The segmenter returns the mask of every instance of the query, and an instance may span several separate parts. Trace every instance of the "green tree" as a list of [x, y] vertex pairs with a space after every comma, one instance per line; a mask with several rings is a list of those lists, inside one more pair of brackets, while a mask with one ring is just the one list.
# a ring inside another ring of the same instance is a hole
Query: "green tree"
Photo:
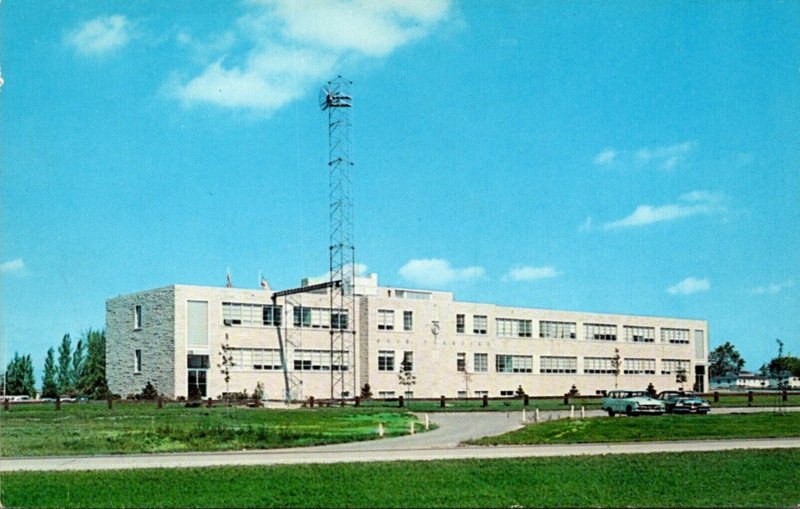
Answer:
[[69, 334], [65, 334], [58, 351], [59, 353], [57, 379], [59, 394], [65, 394], [69, 392], [73, 389], [72, 384], [71, 348], [71, 340]]
[[55, 398], [58, 394], [58, 386], [56, 382], [56, 370], [54, 353], [54, 349], [51, 347], [48, 351], [44, 366], [44, 372], [42, 382], [42, 398]]
[[77, 390], [78, 388], [85, 362], [84, 351], [84, 342], [80, 339], [79, 339], [72, 354], [71, 379], [71, 385], [74, 390]]
[[11, 395], [28, 395], [32, 397], [36, 396], [35, 382], [32, 363], [30, 355], [22, 356], [22, 358], [16, 351], [14, 357], [10, 362], [7, 367], [5, 372], [6, 394]]
[[737, 350], [729, 341], [715, 348], [709, 355], [709, 373], [711, 377], [718, 377], [730, 372], [738, 374], [744, 367], [745, 361]]
[[774, 358], [768, 363], [761, 367], [761, 372], [765, 375], [775, 375], [781, 372], [788, 376], [800, 376], [800, 357], [788, 355], [781, 358]]
[[86, 356], [81, 375], [76, 388], [83, 394], [92, 399], [102, 399], [108, 396], [108, 386], [106, 377], [105, 336], [105, 331], [100, 331], [90, 329], [84, 333], [83, 341], [86, 345]]

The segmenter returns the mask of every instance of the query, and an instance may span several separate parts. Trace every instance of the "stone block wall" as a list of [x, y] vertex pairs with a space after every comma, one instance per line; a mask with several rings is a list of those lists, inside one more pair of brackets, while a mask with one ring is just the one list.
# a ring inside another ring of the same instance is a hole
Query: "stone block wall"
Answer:
[[[106, 302], [106, 373], [110, 391], [123, 397], [140, 393], [149, 380], [160, 394], [170, 397], [175, 397], [175, 291], [173, 286], [131, 294], [110, 299]], [[134, 328], [134, 309], [136, 305], [142, 305], [142, 323], [139, 329]], [[138, 348], [142, 352], [141, 372], [135, 373], [135, 352]]]

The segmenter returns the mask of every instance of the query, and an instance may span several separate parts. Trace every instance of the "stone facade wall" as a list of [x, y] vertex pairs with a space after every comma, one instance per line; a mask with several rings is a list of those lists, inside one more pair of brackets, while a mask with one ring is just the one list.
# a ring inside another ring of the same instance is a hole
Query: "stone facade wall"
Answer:
[[357, 387], [357, 395], [360, 395], [361, 389], [365, 384], [370, 383], [369, 371], [370, 367], [370, 355], [369, 340], [370, 336], [369, 315], [369, 299], [366, 297], [357, 297], [355, 306], [358, 310], [357, 351], [358, 376]]
[[[140, 393], [149, 380], [160, 393], [170, 397], [175, 397], [175, 296], [174, 287], [167, 287], [108, 299], [106, 306], [106, 374], [111, 392], [123, 396]], [[136, 305], [142, 305], [142, 323], [139, 329], [134, 328], [134, 309]], [[135, 353], [137, 349], [142, 351], [141, 372], [135, 373]]]

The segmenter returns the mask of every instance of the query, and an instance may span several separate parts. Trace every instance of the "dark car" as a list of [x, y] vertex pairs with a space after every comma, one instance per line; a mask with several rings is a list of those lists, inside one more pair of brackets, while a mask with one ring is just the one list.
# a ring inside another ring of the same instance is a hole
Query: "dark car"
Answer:
[[693, 392], [673, 391], [664, 391], [658, 394], [657, 398], [665, 403], [667, 413], [677, 413], [675, 414], [690, 413], [707, 414], [710, 410], [710, 402], [701, 398]]

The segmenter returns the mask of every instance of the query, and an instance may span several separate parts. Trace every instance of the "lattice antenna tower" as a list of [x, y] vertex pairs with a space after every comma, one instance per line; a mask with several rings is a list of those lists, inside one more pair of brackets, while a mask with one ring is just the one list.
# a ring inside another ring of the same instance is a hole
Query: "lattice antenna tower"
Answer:
[[[331, 364], [331, 398], [356, 396], [354, 279], [355, 272], [352, 188], [354, 163], [351, 157], [351, 112], [352, 108], [351, 81], [338, 76], [326, 84], [320, 92], [320, 108], [328, 113], [329, 156], [328, 160], [329, 174], [330, 233], [329, 237], [331, 336], [330, 346]], [[342, 281], [336, 286], [335, 281]]]

